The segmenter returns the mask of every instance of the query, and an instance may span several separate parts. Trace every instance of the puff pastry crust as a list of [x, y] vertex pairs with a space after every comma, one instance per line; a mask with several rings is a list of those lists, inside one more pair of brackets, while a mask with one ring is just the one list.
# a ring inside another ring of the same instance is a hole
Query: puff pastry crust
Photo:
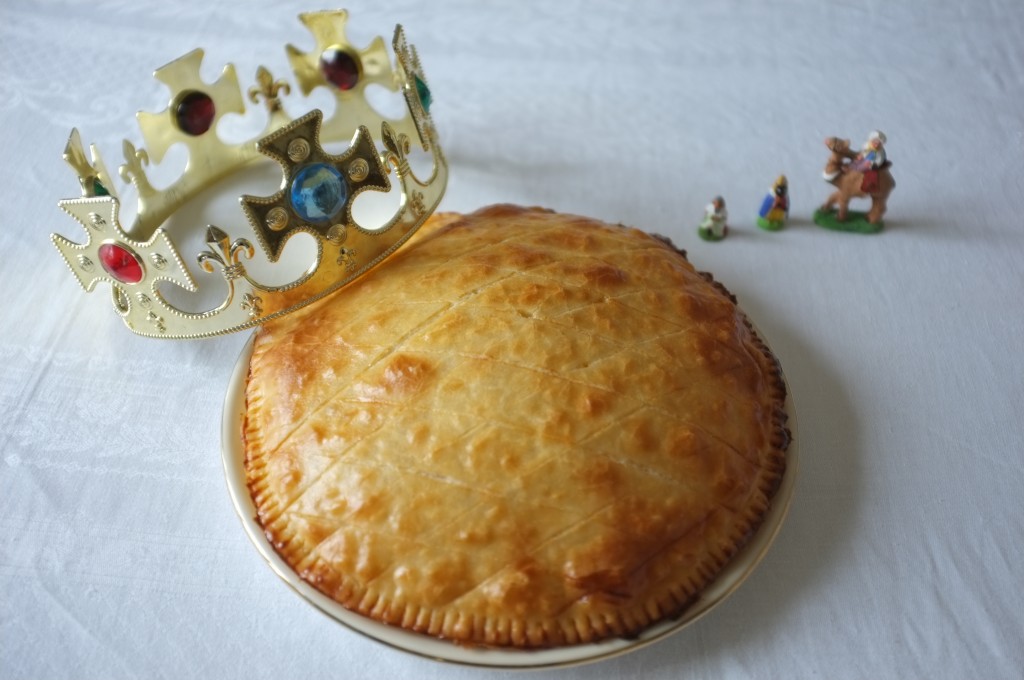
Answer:
[[760, 525], [785, 469], [785, 391], [777, 363], [725, 289], [697, 270], [671, 244], [643, 232], [534, 208], [494, 206], [469, 215], [440, 214], [430, 220], [410, 244], [354, 285], [305, 310], [266, 325], [257, 333], [246, 391], [247, 413], [243, 428], [248, 483], [261, 522], [273, 546], [301, 577], [348, 608], [386, 623], [468, 644], [533, 648], [574, 644], [636, 634], [659, 620], [681, 615]]

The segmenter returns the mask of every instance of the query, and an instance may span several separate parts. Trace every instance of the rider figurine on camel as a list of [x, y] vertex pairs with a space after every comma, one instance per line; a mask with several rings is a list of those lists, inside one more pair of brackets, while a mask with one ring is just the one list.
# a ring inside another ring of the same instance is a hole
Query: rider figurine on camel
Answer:
[[878, 170], [886, 165], [887, 161], [884, 146], [886, 138], [883, 132], [877, 130], [870, 133], [867, 142], [863, 145], [862, 150], [854, 160], [852, 164], [854, 169], [865, 173], [862, 187], [864, 191], [869, 192], [878, 187]]
[[[849, 140], [830, 137], [825, 140], [826, 145], [832, 153], [823, 174], [825, 180], [838, 188], [814, 215], [815, 223], [826, 228], [865, 233], [873, 233], [881, 230], [888, 197], [895, 185], [885, 151], [886, 136], [880, 131], [871, 132], [860, 153], [851, 152]], [[868, 213], [848, 210], [849, 201], [853, 198], [869, 197], [872, 202]]]

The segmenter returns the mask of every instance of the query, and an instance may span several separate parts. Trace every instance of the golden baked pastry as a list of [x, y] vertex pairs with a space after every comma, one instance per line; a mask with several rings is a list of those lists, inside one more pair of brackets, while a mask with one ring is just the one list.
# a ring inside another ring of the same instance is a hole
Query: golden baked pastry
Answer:
[[248, 485], [270, 543], [301, 577], [346, 607], [383, 622], [469, 644], [526, 647], [566, 645], [631, 634], [684, 611], [759, 526], [785, 469], [784, 389], [777, 363], [724, 289], [696, 270], [669, 243], [642, 232], [542, 210], [497, 205], [466, 216], [440, 214], [427, 223], [413, 242], [357, 283], [305, 310], [262, 327], [256, 337], [249, 371], [244, 439]]

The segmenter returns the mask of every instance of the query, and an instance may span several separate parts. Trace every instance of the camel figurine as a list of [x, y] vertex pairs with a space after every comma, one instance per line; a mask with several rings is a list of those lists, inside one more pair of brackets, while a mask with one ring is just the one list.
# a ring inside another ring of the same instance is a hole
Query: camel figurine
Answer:
[[821, 224], [817, 216], [831, 213], [838, 205], [838, 211], [834, 219], [841, 223], [846, 221], [849, 215], [848, 205], [851, 199], [871, 197], [871, 206], [866, 216], [867, 222], [873, 227], [868, 231], [876, 231], [881, 228], [882, 217], [886, 210], [888, 197], [896, 185], [889, 168], [891, 163], [885, 160], [877, 170], [866, 172], [858, 167], [863, 155], [850, 150], [850, 140], [833, 137], [827, 137], [824, 144], [831, 152], [823, 174], [826, 180], [838, 189], [830, 195], [825, 203], [816, 214], [816, 221]]

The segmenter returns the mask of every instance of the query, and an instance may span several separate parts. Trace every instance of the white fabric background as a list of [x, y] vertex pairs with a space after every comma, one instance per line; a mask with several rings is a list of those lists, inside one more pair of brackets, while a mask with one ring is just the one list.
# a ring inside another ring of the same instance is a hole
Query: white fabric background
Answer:
[[[620, 659], [556, 673], [563, 678], [930, 677], [1022, 677], [1022, 553], [1024, 332], [1024, 6], [1017, 0], [824, 3], [811, 0], [768, 2], [400, 2], [353, 3], [350, 35], [362, 42], [402, 21], [423, 59], [452, 173], [444, 209], [466, 211], [496, 201], [543, 205], [666, 233], [734, 292], [780, 356], [798, 406], [802, 467], [790, 516], [769, 555], [742, 588], [710, 615], [667, 641]], [[293, 595], [252, 548], [232, 510], [221, 471], [219, 429], [225, 387], [245, 335], [182, 344], [136, 338], [110, 312], [107, 288], [84, 296], [48, 241], [51, 230], [78, 239], [77, 226], [55, 207], [56, 199], [77, 196], [77, 182], [59, 157], [72, 125], [98, 146], [114, 172], [124, 135], [139, 144], [133, 113], [164, 108], [167, 94], [149, 76], [152, 69], [199, 45], [207, 49], [206, 79], [233, 60], [246, 87], [259, 63], [286, 74], [283, 43], [313, 44], [294, 15], [311, 7], [289, 2], [11, 0], [0, 5], [0, 175], [4, 208], [0, 242], [0, 678], [314, 677], [473, 678], [488, 673], [426, 661], [384, 648], [333, 623]], [[862, 140], [873, 127], [885, 130], [896, 182], [885, 233], [870, 237], [829, 232], [810, 224], [809, 215], [831, 190], [821, 179], [827, 134]], [[790, 176], [793, 221], [785, 231], [769, 235], [752, 225], [761, 198], [780, 171]], [[734, 232], [721, 244], [704, 244], [694, 233], [705, 204], [718, 192], [727, 199]], [[296, 115], [310, 108], [295, 95], [285, 101]]]

